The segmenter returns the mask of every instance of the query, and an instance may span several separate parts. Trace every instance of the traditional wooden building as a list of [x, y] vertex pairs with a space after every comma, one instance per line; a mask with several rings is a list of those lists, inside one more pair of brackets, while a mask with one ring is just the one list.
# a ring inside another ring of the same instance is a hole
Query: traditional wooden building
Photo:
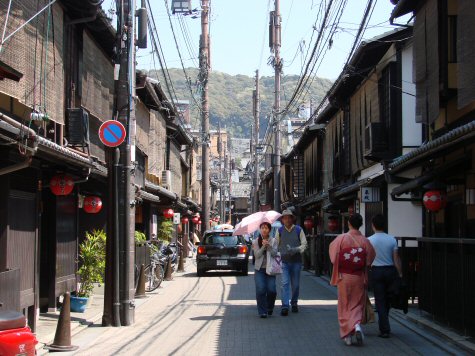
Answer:
[[[113, 48], [116, 41], [116, 33], [109, 20], [96, 1], [84, 1], [80, 4], [72, 0], [59, 1], [48, 7], [48, 1], [32, 1], [12, 2], [10, 9], [7, 1], [0, 0], [0, 24], [6, 24], [6, 35], [10, 34], [24, 24], [2, 47], [0, 54], [0, 149], [0, 264], [0, 309], [22, 310], [27, 316], [29, 324], [34, 328], [38, 310], [56, 310], [57, 299], [63, 292], [76, 290], [77, 250], [85, 232], [94, 229], [106, 229], [108, 187], [105, 149], [98, 136], [98, 129], [103, 122], [113, 118], [114, 86]], [[151, 234], [154, 216], [162, 215], [162, 207], [174, 207], [180, 212], [189, 214], [200, 207], [188, 196], [191, 184], [192, 140], [184, 130], [180, 118], [161, 88], [152, 81], [140, 81], [140, 72], [137, 76], [137, 129], [134, 177], [137, 195], [137, 227]], [[102, 199], [103, 207], [99, 213], [91, 214], [84, 210], [84, 201], [89, 195]], [[32, 21], [28, 22], [38, 9], [45, 9]]]
[[415, 121], [421, 125], [424, 143], [412, 151], [388, 163], [386, 170], [392, 180], [396, 181], [402, 177], [412, 177], [392, 189], [390, 193], [394, 200], [405, 198], [412, 200], [410, 204], [421, 204], [424, 198], [426, 207], [420, 217], [422, 225], [421, 234], [416, 235], [417, 255], [417, 293], [420, 309], [431, 314], [434, 319], [451, 326], [470, 336], [475, 336], [475, 307], [473, 303], [475, 296], [473, 288], [475, 281], [475, 200], [475, 177], [473, 152], [475, 145], [475, 72], [473, 64], [475, 49], [475, 9], [471, 0], [422, 1], [399, 0], [391, 15], [391, 23], [398, 23], [400, 16], [413, 13], [414, 19], [414, 78], [416, 86], [416, 112]]

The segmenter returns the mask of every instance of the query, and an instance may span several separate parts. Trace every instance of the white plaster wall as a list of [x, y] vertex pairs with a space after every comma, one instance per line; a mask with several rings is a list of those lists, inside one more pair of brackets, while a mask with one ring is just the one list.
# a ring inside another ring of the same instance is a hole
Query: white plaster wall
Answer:
[[419, 146], [421, 143], [421, 135], [422, 125], [415, 122], [415, 106], [416, 102], [415, 97], [416, 90], [413, 81], [413, 49], [412, 43], [402, 50], [402, 130], [402, 143], [403, 147]]
[[418, 237], [422, 236], [422, 204], [415, 204], [409, 201], [393, 201], [390, 192], [399, 185], [395, 184], [388, 184], [388, 194], [387, 198], [388, 204], [388, 233], [395, 236], [404, 237]]

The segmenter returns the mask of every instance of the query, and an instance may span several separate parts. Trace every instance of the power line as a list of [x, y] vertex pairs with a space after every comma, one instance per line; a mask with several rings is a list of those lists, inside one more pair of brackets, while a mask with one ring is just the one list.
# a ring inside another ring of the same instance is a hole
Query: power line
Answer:
[[200, 110], [201, 110], [200, 105], [197, 103], [195, 98], [193, 92], [191, 84], [190, 79], [185, 69], [177, 39], [175, 33], [174, 28], [172, 23], [170, 11], [168, 5], [168, 0], [164, 0], [166, 1], [164, 2], [168, 16], [170, 25], [175, 43], [176, 47], [180, 60], [181, 64], [185, 77], [185, 81], [190, 92], [192, 100], [193, 100]]
[[[176, 112], [175, 102], [178, 100], [176, 94], [165, 60], [162, 49], [160, 41], [156, 27], [155, 20], [152, 12], [150, 10], [151, 19], [148, 23], [149, 31], [152, 37], [152, 45], [155, 46], [155, 51], [157, 54], [164, 78], [168, 93], [169, 93], [172, 104]], [[149, 0], [147, 0], [147, 4], [149, 9], [151, 9]], [[158, 41], [158, 46], [156, 45]], [[168, 74], [168, 79], [166, 78]], [[175, 101], [172, 99], [175, 98]]]

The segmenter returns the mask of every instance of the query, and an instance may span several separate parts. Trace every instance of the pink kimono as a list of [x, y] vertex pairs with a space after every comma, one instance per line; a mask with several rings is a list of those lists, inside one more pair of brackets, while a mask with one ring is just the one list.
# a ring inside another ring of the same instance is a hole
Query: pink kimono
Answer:
[[[368, 239], [357, 230], [351, 230], [348, 232], [340, 235], [330, 244], [329, 251], [330, 259], [333, 264], [333, 270], [331, 284], [338, 287], [338, 316], [340, 327], [340, 336], [343, 338], [353, 333], [355, 325], [360, 323], [362, 319], [366, 300], [366, 290], [368, 283], [368, 278], [367, 267], [354, 272], [340, 271], [341, 258], [353, 256], [350, 254], [358, 251], [366, 255], [364, 265], [370, 267], [375, 257], [375, 251]], [[339, 257], [342, 250], [349, 251], [344, 253]]]

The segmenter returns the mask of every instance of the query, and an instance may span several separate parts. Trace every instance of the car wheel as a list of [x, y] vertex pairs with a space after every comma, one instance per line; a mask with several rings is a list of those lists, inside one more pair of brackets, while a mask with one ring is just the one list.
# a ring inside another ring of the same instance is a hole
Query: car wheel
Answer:
[[242, 268], [241, 272], [243, 276], [248, 276], [248, 266], [247, 266], [243, 268]]
[[197, 268], [197, 276], [200, 277], [204, 276], [205, 271], [203, 269], [199, 268], [198, 270]]

